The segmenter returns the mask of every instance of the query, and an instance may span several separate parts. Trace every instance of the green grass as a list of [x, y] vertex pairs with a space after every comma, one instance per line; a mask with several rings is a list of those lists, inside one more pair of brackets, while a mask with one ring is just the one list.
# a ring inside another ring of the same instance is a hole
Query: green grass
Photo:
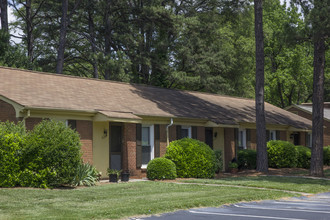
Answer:
[[[309, 174], [309, 170], [305, 169], [307, 170], [292, 171], [291, 174], [293, 175], [308, 176]], [[325, 169], [324, 172], [324, 177], [326, 178], [330, 178], [330, 169]]]
[[110, 219], [134, 216], [154, 214], [195, 207], [215, 206], [242, 201], [247, 201], [267, 199], [274, 199], [282, 197], [297, 196], [296, 194], [267, 190], [226, 187], [167, 183], [165, 182], [136, 182], [134, 183], [106, 184], [99, 186], [87, 188], [70, 189], [55, 189], [51, 190], [19, 188], [9, 189], [0, 189], [0, 219]]
[[264, 188], [285, 190], [292, 191], [309, 193], [313, 193], [330, 192], [330, 180], [318, 179], [311, 179], [299, 177], [282, 177], [268, 176], [270, 177], [264, 176], [257, 176], [255, 177], [234, 177], [219, 179], [218, 180], [206, 179], [182, 180], [182, 182], [193, 183], [217, 184], [232, 185], [241, 186], [260, 187]]

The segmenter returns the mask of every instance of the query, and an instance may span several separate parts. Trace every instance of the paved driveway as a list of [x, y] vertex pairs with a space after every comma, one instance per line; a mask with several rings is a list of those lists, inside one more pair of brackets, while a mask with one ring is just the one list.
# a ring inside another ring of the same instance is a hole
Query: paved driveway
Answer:
[[153, 216], [145, 218], [141, 218], [139, 219], [154, 220], [160, 220], [164, 219], [169, 220], [194, 220], [207, 219], [214, 220], [212, 219], [223, 220], [239, 220], [243, 219], [250, 220], [271, 219], [286, 220], [330, 220], [330, 192], [328, 193], [319, 194], [308, 197], [297, 197], [280, 200], [268, 200], [257, 202], [239, 203], [227, 206], [222, 206], [218, 208], [203, 208], [193, 209], [164, 214], [159, 216]]

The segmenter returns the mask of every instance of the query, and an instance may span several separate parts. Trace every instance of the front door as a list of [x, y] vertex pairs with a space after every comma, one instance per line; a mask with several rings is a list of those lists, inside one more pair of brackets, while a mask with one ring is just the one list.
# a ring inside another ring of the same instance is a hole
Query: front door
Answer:
[[205, 143], [211, 147], [213, 150], [213, 128], [205, 128]]
[[109, 165], [111, 169], [121, 170], [122, 168], [121, 164], [122, 158], [122, 127], [119, 125], [111, 125], [110, 128], [110, 163]]

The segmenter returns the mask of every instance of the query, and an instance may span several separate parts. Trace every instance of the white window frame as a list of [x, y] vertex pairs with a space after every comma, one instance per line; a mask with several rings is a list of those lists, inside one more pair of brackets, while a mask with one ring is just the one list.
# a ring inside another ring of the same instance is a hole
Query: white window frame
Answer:
[[[150, 153], [150, 160], [154, 159], [154, 125], [143, 124], [142, 127], [142, 128], [144, 127], [148, 127], [149, 129], [149, 139], [151, 152]], [[148, 164], [142, 164], [141, 168], [145, 169], [145, 167], [146, 169]], [[142, 130], [144, 129], [141, 129], [141, 138], [142, 136]]]
[[[269, 133], [269, 141], [274, 140], [277, 140], [276, 131], [277, 130], [270, 130]], [[274, 138], [275, 139], [272, 139], [272, 134]]]
[[[247, 149], [247, 140], [246, 129], [239, 129], [238, 132], [238, 137], [239, 147], [243, 147], [243, 149]], [[242, 139], [242, 144], [241, 142]]]
[[[312, 132], [309, 132], [305, 135], [309, 136], [309, 143], [306, 143], [307, 147], [312, 148]], [[308, 139], [307, 138], [307, 140], [308, 140]]]
[[181, 126], [181, 131], [183, 129], [187, 129], [188, 131], [188, 137], [191, 138], [192, 138], [192, 131], [191, 126]]

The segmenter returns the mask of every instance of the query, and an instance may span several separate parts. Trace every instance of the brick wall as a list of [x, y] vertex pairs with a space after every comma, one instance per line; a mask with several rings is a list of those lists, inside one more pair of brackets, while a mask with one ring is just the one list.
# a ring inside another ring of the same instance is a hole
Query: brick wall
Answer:
[[136, 168], [136, 124], [126, 123], [124, 124], [123, 133], [123, 169], [129, 170], [131, 177], [135, 177], [138, 178], [142, 177], [141, 174], [141, 170]]
[[169, 127], [169, 141], [171, 142], [175, 140], [176, 140], [177, 136], [176, 138], [176, 125], [171, 125], [173, 126]]
[[27, 130], [32, 130], [34, 127], [35, 126], [41, 122], [43, 120], [40, 118], [26, 118], [25, 121], [25, 125]]
[[204, 142], [205, 142], [205, 127], [199, 126], [197, 128], [197, 140]]
[[279, 139], [285, 141], [287, 141], [287, 131], [280, 131], [280, 135]]
[[324, 146], [330, 146], [330, 122], [328, 121], [324, 121], [324, 125], [326, 128], [324, 130]]
[[14, 107], [11, 105], [7, 103], [2, 100], [0, 100], [0, 121], [4, 122], [8, 120], [16, 123], [18, 121], [16, 117], [16, 113]]
[[250, 149], [256, 150], [256, 129], [251, 129], [250, 132], [251, 136], [249, 137], [251, 138], [249, 150]]
[[[324, 121], [324, 134], [323, 138], [324, 146], [329, 146], [330, 144], [330, 122], [325, 120]], [[309, 120], [312, 120], [312, 114], [293, 107], [287, 110], [289, 111], [298, 114], [300, 116], [305, 118]]]
[[85, 163], [89, 162], [87, 163], [93, 164], [93, 125], [92, 121], [81, 120], [77, 120], [76, 123], [76, 129], [77, 131], [80, 135], [81, 144], [82, 144], [81, 148], [83, 153], [82, 158]]
[[160, 125], [160, 157], [161, 157], [166, 153], [167, 141], [166, 126], [167, 125]]
[[225, 170], [229, 169], [228, 168], [228, 164], [235, 156], [235, 141], [234, 128], [225, 128], [224, 130], [224, 134], [225, 152], [224, 151], [225, 159]]

